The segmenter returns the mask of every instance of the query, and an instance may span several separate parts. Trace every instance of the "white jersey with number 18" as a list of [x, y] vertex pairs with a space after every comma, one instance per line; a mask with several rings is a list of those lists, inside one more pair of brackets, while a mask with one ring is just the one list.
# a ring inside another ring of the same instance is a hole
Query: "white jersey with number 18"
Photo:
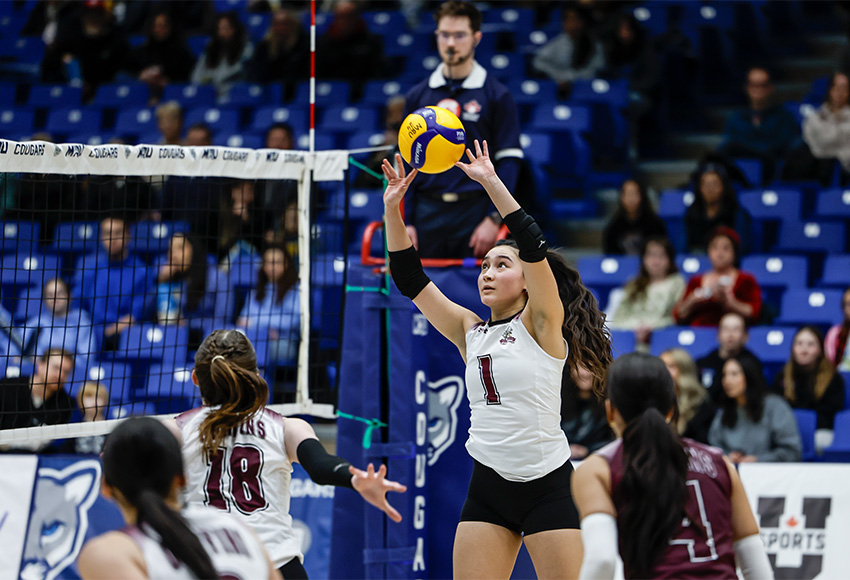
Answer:
[[289, 514], [290, 500], [289, 490], [292, 467], [284, 446], [284, 416], [264, 408], [229, 434], [218, 454], [209, 461], [204, 460], [199, 434], [200, 425], [210, 412], [211, 407], [201, 407], [185, 412], [176, 418], [183, 437], [182, 449], [187, 479], [184, 495], [185, 503], [211, 506], [234, 514], [255, 531], [264, 544], [273, 563], [279, 568], [295, 557], [303, 560], [299, 542], [292, 527], [292, 519]]

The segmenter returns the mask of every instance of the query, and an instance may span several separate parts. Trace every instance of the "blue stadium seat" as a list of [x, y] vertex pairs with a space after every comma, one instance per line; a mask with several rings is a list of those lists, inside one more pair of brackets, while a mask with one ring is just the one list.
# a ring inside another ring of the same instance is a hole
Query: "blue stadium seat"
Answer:
[[24, 252], [26, 253], [8, 254], [4, 256], [0, 262], [0, 283], [5, 287], [18, 288], [28, 286], [42, 286], [46, 280], [61, 275], [61, 263], [58, 257], [53, 255], [43, 255], [36, 252]]
[[227, 95], [220, 99], [220, 104], [224, 106], [233, 107], [250, 107], [254, 108], [268, 104], [279, 104], [281, 100], [282, 88], [280, 84], [267, 85], [248, 83], [235, 83], [231, 88]]
[[797, 124], [801, 126], [806, 117], [816, 111], [813, 105], [803, 102], [788, 101], [783, 104], [784, 108], [795, 116]]
[[0, 253], [20, 253], [39, 252], [38, 248], [40, 236], [40, 224], [34, 222], [12, 221], [0, 221]]
[[593, 129], [591, 138], [598, 150], [623, 152], [628, 138], [628, 123], [624, 115], [625, 110], [629, 103], [628, 81], [624, 79], [614, 80], [594, 79], [592, 80], [575, 80], [570, 96], [570, 102], [590, 106], [593, 117], [592, 125]]
[[31, 286], [23, 288], [17, 296], [14, 311], [12, 311], [13, 319], [17, 324], [22, 325], [28, 320], [32, 318], [40, 315], [45, 307], [42, 301], [42, 286]]
[[680, 272], [686, 279], [694, 275], [703, 273], [708, 271], [712, 268], [708, 257], [703, 255], [680, 255], [676, 257], [676, 263]]
[[793, 411], [802, 443], [802, 461], [812, 461], [816, 459], [815, 446], [815, 434], [817, 422], [817, 412], [807, 409], [793, 409]]
[[401, 11], [393, 10], [395, 11], [364, 11], [361, 16], [365, 19], [368, 28], [371, 33], [380, 35], [385, 38], [393, 35], [397, 35], [408, 30], [408, 24]]
[[239, 129], [239, 112], [235, 110], [218, 108], [214, 107], [208, 108], [202, 108], [190, 109], [185, 115], [184, 122], [184, 126], [187, 128], [197, 123], [205, 123], [214, 133], [223, 132], [229, 134], [236, 133]]
[[731, 161], [741, 170], [747, 180], [755, 187], [759, 187], [762, 182], [762, 165], [760, 161], [756, 159], [742, 159], [738, 158]]
[[231, 286], [235, 289], [243, 291], [249, 290], [255, 287], [257, 282], [257, 275], [259, 270], [262, 266], [262, 256], [258, 255], [252, 255], [250, 256], [241, 256], [235, 259], [231, 264], [230, 269], [228, 274]]
[[601, 308], [605, 309], [608, 295], [613, 288], [623, 286], [628, 280], [637, 275], [640, 267], [640, 259], [636, 256], [592, 256], [579, 258], [577, 266], [583, 283], [594, 292]]
[[65, 222], [57, 225], [52, 246], [53, 250], [64, 253], [71, 253], [75, 254], [90, 253], [96, 250], [99, 246], [99, 223], [93, 221], [89, 222]]
[[[385, 139], [385, 134], [383, 131], [369, 130], [365, 130], [350, 135], [347, 141], [346, 146], [349, 150], [376, 147], [384, 145]], [[358, 159], [363, 163], [364, 159]], [[392, 153], [388, 151], [387, 154]]]
[[[334, 136], [329, 134], [316, 133], [314, 137], [314, 146], [316, 151], [336, 149], [339, 146]], [[305, 132], [296, 138], [296, 148], [299, 150], [309, 150], [309, 134]]]
[[68, 143], [79, 143], [87, 145], [100, 145], [107, 144], [112, 137], [109, 135], [104, 135], [102, 131], [93, 132], [85, 130], [79, 133], [70, 134], [67, 138]]
[[190, 50], [196, 57], [200, 57], [204, 51], [210, 39], [210, 37], [206, 35], [192, 35], [186, 37], [186, 42]]
[[809, 91], [802, 101], [815, 106], [820, 106], [826, 99], [829, 85], [831, 81], [831, 76], [824, 76], [814, 79], [811, 84]]
[[413, 83], [420, 82], [426, 78], [440, 65], [441, 61], [434, 51], [430, 51], [425, 53], [417, 53], [413, 54], [407, 59], [405, 69], [402, 76], [407, 80]]
[[182, 364], [187, 360], [188, 350], [189, 331], [187, 327], [171, 325], [163, 326], [151, 324], [141, 324], [132, 326], [120, 335], [116, 358], [126, 360], [135, 360], [146, 361], [161, 360], [163, 364]]
[[492, 7], [488, 10], [483, 11], [482, 18], [482, 24], [503, 26], [508, 30], [514, 31], [520, 34], [526, 34], [531, 32], [534, 28], [534, 23], [535, 17], [534, 10], [529, 8], [520, 9], [512, 8], [500, 8]]
[[638, 21], [651, 35], [655, 36], [666, 33], [668, 24], [667, 4], [660, 2], [650, 2], [633, 9], [633, 14]]
[[149, 90], [147, 84], [140, 82], [131, 82], [127, 83], [113, 83], [100, 85], [97, 89], [93, 102], [93, 104], [103, 107], [112, 107], [116, 108], [133, 107], [137, 108], [146, 106], [150, 97]]
[[658, 214], [666, 223], [668, 231], [668, 236], [672, 244], [678, 253], [685, 250], [686, 244], [686, 231], [684, 221], [685, 215], [688, 209], [693, 203], [695, 198], [692, 190], [676, 190], [671, 189], [662, 191], [659, 200]]
[[418, 60], [421, 55], [428, 54], [433, 54], [436, 50], [436, 46], [433, 32], [423, 33], [413, 33], [403, 32], [399, 34], [391, 34], [384, 37], [384, 41], [385, 53], [387, 57], [398, 57], [396, 56], [411, 58]]
[[778, 304], [778, 300], [782, 292], [789, 288], [803, 288], [807, 286], [808, 276], [808, 261], [806, 257], [802, 256], [768, 255], [752, 255], [742, 258], [741, 269], [754, 275], [763, 291], [767, 291], [770, 299]]
[[72, 385], [69, 391], [74, 398], [84, 382], [91, 381], [103, 383], [109, 391], [111, 403], [116, 404], [128, 401], [132, 396], [132, 369], [124, 363], [109, 361], [100, 362], [90, 362], [87, 368], [82, 366], [75, 366], [71, 379]]
[[146, 220], [135, 223], [131, 227], [131, 235], [129, 247], [132, 252], [148, 256], [165, 252], [167, 249], [170, 239], [174, 233], [185, 232], [189, 231], [189, 224], [183, 221], [167, 222], [155, 222]]
[[[351, 191], [349, 198], [349, 220], [358, 223], [362, 222], [381, 221], [383, 213], [383, 203], [382, 199], [383, 189], [356, 189]], [[322, 214], [325, 219], [343, 221], [345, 216], [345, 190], [341, 188], [328, 195], [327, 210]]]
[[121, 419], [133, 416], [152, 416], [157, 413], [156, 408], [153, 404], [145, 401], [135, 401], [118, 405], [109, 408], [107, 415], [107, 419]]
[[115, 127], [115, 131], [118, 135], [138, 137], [142, 135], [148, 135], [159, 134], [154, 110], [149, 108], [142, 108], [138, 109], [120, 109], [117, 115]]
[[[315, 97], [317, 106], [325, 107], [342, 106], [348, 104], [350, 100], [350, 86], [348, 82], [344, 81], [322, 81], [316, 83]], [[309, 107], [309, 82], [304, 81], [298, 84], [294, 98], [292, 102], [293, 106]]]
[[216, 93], [215, 88], [211, 85], [199, 85], [188, 83], [175, 83], [167, 85], [164, 89], [161, 101], [164, 102], [174, 100], [180, 103], [182, 107], [186, 108], [197, 107], [213, 107], [216, 102]]
[[486, 61], [485, 67], [488, 71], [488, 75], [491, 74], [504, 83], [517, 78], [523, 78], [527, 76], [525, 72], [525, 62], [521, 55], [515, 55], [504, 53], [491, 55]]
[[815, 210], [815, 216], [821, 219], [836, 219], [841, 218], [846, 219], [850, 219], [850, 189], [832, 189], [819, 192], [817, 196]]
[[238, 330], [247, 336], [254, 347], [257, 357], [257, 367], [262, 371], [268, 368], [269, 361], [269, 329], [266, 327], [260, 327], [255, 325], [247, 328], [239, 328]]
[[21, 37], [16, 39], [12, 39], [7, 37], [6, 41], [0, 45], [0, 56], [20, 64], [38, 66], [43, 60], [46, 47], [43, 40], [39, 37]]
[[213, 140], [213, 145], [220, 146], [248, 148], [256, 149], [265, 147], [264, 136], [259, 134], [228, 134], [222, 133], [215, 136]]
[[199, 389], [191, 380], [192, 370], [191, 365], [178, 363], [175, 366], [152, 364], [147, 374], [147, 379], [145, 387], [144, 400], [154, 405], [158, 413], [178, 413], [201, 405], [201, 398]]
[[749, 339], [746, 346], [766, 367], [770, 367], [774, 371], [778, 370], [789, 359], [793, 339], [796, 329], [791, 326], [755, 326], [749, 329]]
[[825, 449], [821, 457], [822, 461], [837, 462], [850, 462], [850, 410], [847, 410], [836, 413], [833, 433], [834, 433], [833, 443]]
[[716, 339], [717, 331], [713, 328], [693, 327], [673, 326], [665, 328], [654, 330], [651, 336], [650, 350], [653, 355], [658, 356], [664, 351], [671, 348], [685, 348], [695, 360], [710, 353], [717, 346]]
[[272, 106], [262, 107], [256, 110], [250, 129], [253, 131], [264, 134], [270, 126], [276, 123], [288, 123], [292, 128], [296, 135], [306, 133], [309, 128], [309, 111], [305, 103], [304, 107], [288, 106], [290, 107]]
[[813, 324], [826, 327], [832, 325], [840, 316], [841, 310], [842, 291], [829, 289], [820, 290], [800, 289], [790, 289], [785, 292], [782, 299], [780, 314], [776, 321], [777, 324], [787, 324], [794, 325]]
[[827, 287], [835, 287], [843, 289], [850, 285], [850, 254], [831, 254], [826, 256], [823, 268], [823, 276], [819, 283], [820, 286]]
[[591, 119], [589, 107], [581, 106], [574, 106], [563, 104], [542, 103], [537, 107], [532, 120], [532, 126], [536, 131], [549, 132], [574, 132], [583, 133], [591, 130]]
[[550, 200], [550, 188], [549, 183], [551, 172], [551, 166], [553, 150], [551, 135], [544, 133], [522, 133], [519, 138], [525, 157], [528, 161], [533, 174], [537, 193], [537, 200], [541, 207], [546, 207]]
[[554, 103], [557, 99], [557, 86], [554, 81], [547, 79], [527, 79], [523, 77], [518, 77], [513, 79], [509, 79], [506, 84], [517, 105], [523, 112], [526, 119], [530, 119], [531, 113], [538, 104], [543, 103]]
[[318, 127], [320, 131], [337, 135], [338, 140], [337, 145], [342, 146], [345, 142], [340, 140], [341, 136], [346, 136], [365, 129], [377, 129], [381, 127], [377, 110], [370, 107], [338, 106], [328, 108], [323, 115]]
[[615, 359], [622, 355], [634, 352], [636, 344], [636, 339], [634, 331], [628, 330], [611, 330], [612, 350], [612, 354]]
[[29, 97], [27, 102], [29, 106], [36, 107], [42, 107], [54, 109], [58, 108], [79, 107], [82, 103], [82, 88], [68, 85], [56, 84], [58, 85], [35, 85], [31, 87]]
[[66, 137], [70, 134], [93, 128], [98, 130], [101, 126], [102, 114], [99, 110], [79, 108], [73, 109], [64, 109], [52, 110], [48, 114], [45, 130], [54, 135], [61, 135]]
[[787, 221], [781, 224], [777, 248], [782, 251], [807, 252], [844, 253], [846, 242], [845, 224], [840, 222], [814, 221], [803, 222]]
[[369, 81], [364, 86], [361, 102], [364, 105], [380, 107], [384, 107], [389, 99], [398, 96], [404, 96], [406, 92], [410, 87], [395, 80], [388, 81]]
[[3, 106], [13, 106], [16, 100], [17, 88], [17, 84], [10, 82], [0, 82], [0, 103], [3, 103]]
[[781, 222], [794, 220], [798, 220], [802, 210], [800, 190], [786, 189], [765, 189], [740, 192], [739, 199], [741, 206], [752, 216], [752, 230], [749, 237], [753, 240], [757, 250], [764, 251], [770, 251], [777, 239]]
[[249, 36], [252, 42], [256, 43], [261, 40], [269, 29], [271, 22], [271, 13], [256, 13], [248, 15], [244, 22], [246, 28]]

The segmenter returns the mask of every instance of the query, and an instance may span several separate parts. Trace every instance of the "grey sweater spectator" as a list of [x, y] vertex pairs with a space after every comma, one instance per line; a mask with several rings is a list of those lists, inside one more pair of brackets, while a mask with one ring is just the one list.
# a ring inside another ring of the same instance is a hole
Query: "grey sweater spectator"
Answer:
[[247, 77], [247, 66], [253, 54], [253, 46], [246, 38], [245, 29], [235, 12], [227, 12], [218, 17], [215, 32], [198, 61], [192, 73], [191, 82], [197, 84], [214, 84], [219, 97], [226, 95], [233, 84]]
[[277, 82], [293, 83], [309, 78], [309, 60], [310, 52], [309, 37], [293, 11], [286, 9], [280, 9], [273, 12], [271, 24], [267, 33], [257, 45], [252, 59], [250, 75], [253, 81], [262, 83]]
[[334, 6], [334, 18], [328, 29], [318, 40], [316, 69], [319, 77], [362, 83], [383, 76], [386, 68], [382, 38], [370, 32], [366, 22], [360, 14], [355, 2], [343, 1]]
[[837, 158], [846, 169], [850, 169], [850, 82], [847, 75], [837, 72], [833, 77], [826, 102], [814, 112], [805, 118], [803, 125], [803, 137], [815, 158]]
[[563, 9], [562, 20], [564, 32], [539, 49], [533, 60], [534, 68], [558, 83], [563, 87], [578, 79], [593, 79], [605, 65], [605, 55], [601, 45], [593, 40], [588, 31], [587, 18], [583, 10], [576, 5]]
[[790, 407], [781, 397], [771, 394], [767, 394], [763, 376], [749, 361], [731, 357], [723, 367], [723, 394], [720, 412], [714, 418], [708, 437], [710, 444], [722, 449], [733, 463], [762, 462], [794, 462], [801, 460], [802, 444], [794, 416]]
[[137, 75], [139, 80], [146, 83], [154, 96], [159, 97], [164, 87], [171, 82], [187, 82], [196, 62], [196, 58], [184, 40], [179, 30], [175, 30], [175, 25], [168, 11], [158, 11], [148, 20], [146, 41], [131, 52], [125, 65], [126, 69]]

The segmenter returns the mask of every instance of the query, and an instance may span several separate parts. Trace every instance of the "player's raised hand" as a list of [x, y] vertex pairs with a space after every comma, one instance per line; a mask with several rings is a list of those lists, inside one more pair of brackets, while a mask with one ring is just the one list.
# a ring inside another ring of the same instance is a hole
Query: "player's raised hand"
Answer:
[[366, 501], [384, 512], [395, 522], [399, 522], [403, 519], [398, 511], [390, 505], [386, 497], [387, 492], [392, 491], [401, 493], [406, 491], [406, 486], [394, 481], [386, 479], [386, 466], [382, 464], [376, 473], [374, 466], [370, 463], [365, 471], [349, 466], [349, 472], [353, 475], [352, 486]]
[[415, 168], [407, 176], [402, 159], [400, 154], [395, 154], [396, 167], [395, 167], [385, 158], [382, 163], [382, 170], [388, 182], [383, 198], [385, 206], [392, 207], [398, 207], [406, 192], [410, 184], [418, 172]]
[[482, 183], [486, 180], [496, 175], [495, 169], [490, 159], [487, 141], [483, 141], [483, 149], [478, 140], [474, 140], [475, 154], [473, 154], [471, 150], [467, 148], [467, 153], [470, 163], [466, 164], [459, 161], [454, 165], [461, 169], [472, 179], [477, 182]]

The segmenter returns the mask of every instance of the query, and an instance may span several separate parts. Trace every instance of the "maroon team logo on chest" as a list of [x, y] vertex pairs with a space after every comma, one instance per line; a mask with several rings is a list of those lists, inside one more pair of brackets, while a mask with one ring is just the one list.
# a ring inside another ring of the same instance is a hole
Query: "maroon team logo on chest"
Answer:
[[465, 120], [476, 122], [479, 120], [482, 109], [481, 104], [477, 100], [473, 99], [463, 104], [463, 112], [461, 118]]
[[516, 341], [515, 337], [512, 334], [512, 328], [508, 327], [503, 332], [499, 342], [502, 345], [514, 344]]

